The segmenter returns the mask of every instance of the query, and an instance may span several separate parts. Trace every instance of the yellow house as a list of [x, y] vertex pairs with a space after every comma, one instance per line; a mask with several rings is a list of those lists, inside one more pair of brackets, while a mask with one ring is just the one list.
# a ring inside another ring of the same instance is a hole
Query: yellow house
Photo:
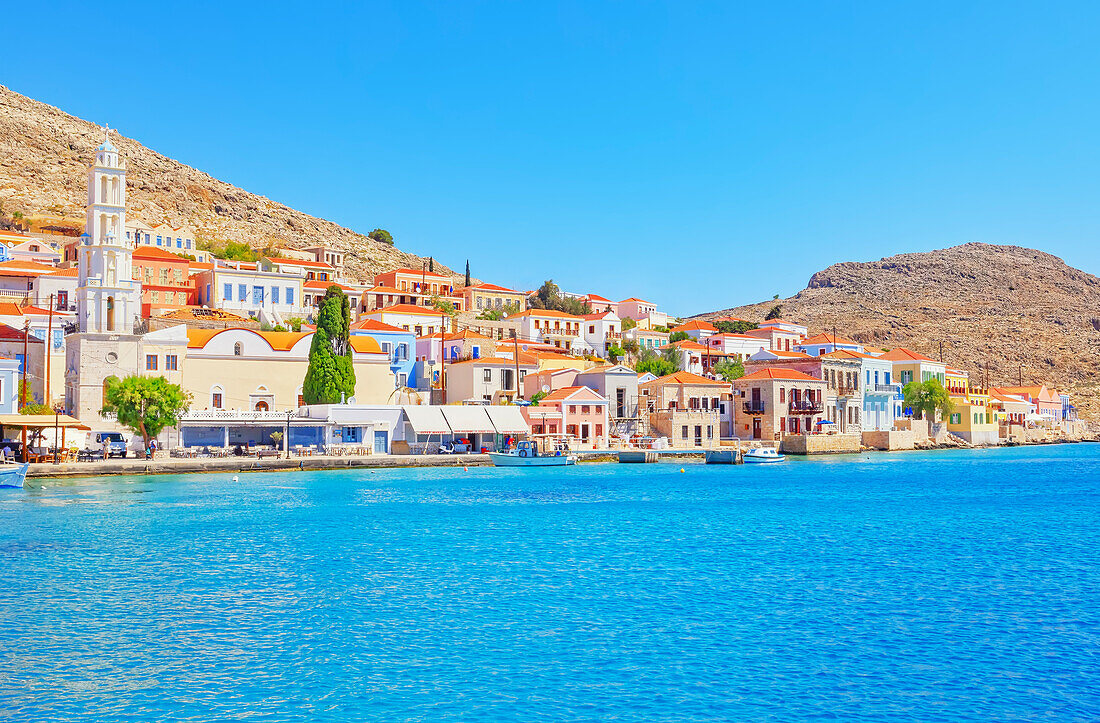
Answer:
[[488, 283], [482, 283], [461, 288], [466, 310], [478, 313], [490, 310], [501, 310], [511, 306], [517, 312], [525, 311], [527, 296], [525, 292], [515, 290]]
[[975, 444], [995, 444], [999, 442], [1000, 413], [995, 409], [988, 389], [971, 385], [965, 371], [947, 368], [945, 374], [947, 387], [953, 407], [948, 417], [947, 431]]

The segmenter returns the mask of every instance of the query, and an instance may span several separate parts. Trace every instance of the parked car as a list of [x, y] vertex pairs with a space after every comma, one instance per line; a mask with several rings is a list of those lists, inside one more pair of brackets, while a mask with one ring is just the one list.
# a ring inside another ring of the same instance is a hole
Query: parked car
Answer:
[[88, 432], [85, 447], [88, 451], [98, 452], [106, 457], [113, 457], [115, 456], [125, 458], [127, 450], [126, 440], [122, 434], [118, 432]]

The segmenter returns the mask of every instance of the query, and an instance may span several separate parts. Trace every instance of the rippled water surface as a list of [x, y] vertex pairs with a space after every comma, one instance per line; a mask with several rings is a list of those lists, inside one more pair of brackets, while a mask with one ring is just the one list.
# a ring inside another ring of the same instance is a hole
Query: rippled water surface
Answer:
[[797, 720], [1096, 720], [1100, 715], [1100, 446], [1079, 446], [846, 457], [767, 466], [583, 465], [563, 471], [474, 469], [356, 471], [309, 473], [174, 476], [32, 481], [33, 490], [0, 490], [0, 717], [17, 720], [436, 720], [440, 719]]

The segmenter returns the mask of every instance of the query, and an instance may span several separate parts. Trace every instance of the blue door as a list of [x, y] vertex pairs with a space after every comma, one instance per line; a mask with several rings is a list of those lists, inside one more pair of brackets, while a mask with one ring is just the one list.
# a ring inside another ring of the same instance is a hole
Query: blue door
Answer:
[[262, 306], [264, 302], [264, 286], [253, 286], [253, 300], [254, 304]]
[[387, 453], [387, 433], [384, 431], [374, 431], [374, 452], [378, 454], [383, 454]]

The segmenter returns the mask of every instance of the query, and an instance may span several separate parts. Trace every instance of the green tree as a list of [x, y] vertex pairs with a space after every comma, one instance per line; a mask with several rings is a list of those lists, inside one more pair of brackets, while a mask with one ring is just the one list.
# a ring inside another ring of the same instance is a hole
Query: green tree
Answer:
[[911, 381], [903, 387], [904, 404], [912, 410], [914, 415], [918, 419], [935, 419], [935, 412], [940, 411], [941, 419], [947, 418], [953, 407], [949, 394], [937, 378], [933, 378], [923, 382]]
[[618, 362], [620, 358], [624, 356], [625, 352], [623, 348], [617, 345], [611, 345], [607, 351], [609, 359], [614, 363]]
[[47, 405], [35, 402], [32, 402], [22, 407], [18, 410], [19, 414], [28, 415], [53, 414], [53, 409]]
[[621, 330], [624, 332], [628, 331], [637, 327], [637, 321], [632, 318], [626, 317], [621, 320]]
[[686, 340], [690, 340], [691, 338], [686, 332], [682, 331], [678, 331], [671, 334], [669, 338], [669, 343], [674, 343]]
[[622, 347], [625, 352], [629, 354], [638, 354], [640, 348], [637, 340], [633, 339], [625, 339], [622, 344]]
[[457, 312], [452, 302], [443, 299], [437, 296], [433, 296], [430, 301], [432, 307], [452, 317], [456, 316]]
[[368, 238], [378, 242], [390, 245], [394, 245], [394, 241], [392, 235], [384, 229], [377, 228], [368, 233]]
[[770, 320], [779, 319], [781, 315], [782, 311], [781, 305], [777, 305], [773, 306], [765, 316], [765, 320]]
[[144, 448], [147, 452], [151, 442], [164, 428], [178, 425], [180, 416], [188, 410], [191, 398], [179, 385], [170, 383], [163, 377], [151, 377], [132, 375], [119, 380], [108, 382], [106, 393], [106, 402], [100, 413], [114, 413], [119, 423], [131, 429], [142, 436]]
[[714, 366], [714, 372], [726, 382], [730, 382], [745, 375], [745, 369], [741, 360], [737, 359], [732, 361], [727, 359], [719, 362]]
[[309, 363], [303, 384], [303, 401], [307, 404], [337, 404], [355, 395], [355, 380], [350, 341], [350, 307], [348, 299], [339, 286], [331, 285], [322, 300], [317, 319], [317, 326], [310, 348]]
[[304, 320], [298, 317], [291, 317], [286, 320], [292, 331], [296, 332], [300, 332], [303, 324], [305, 323]]
[[510, 316], [518, 312], [520, 308], [515, 304], [509, 303], [500, 308], [485, 309], [482, 313], [478, 315], [478, 319], [498, 321]]
[[638, 356], [638, 360], [635, 365], [635, 371], [642, 373], [649, 372], [659, 377], [674, 373], [680, 370], [681, 355], [677, 349], [670, 347], [665, 347], [658, 353], [650, 349], [640, 349]]
[[743, 321], [724, 320], [714, 321], [714, 325], [718, 332], [722, 333], [743, 334], [744, 332], [758, 328], [758, 324], [753, 322]]
[[428, 267], [428, 271], [432, 273], [434, 273], [434, 257], [429, 256]]
[[471, 286], [471, 276], [469, 260], [467, 260], [465, 270], [465, 286], [467, 287]]
[[547, 396], [547, 392], [541, 391], [541, 390], [531, 395], [530, 402], [532, 406], [537, 406], [540, 401]]

